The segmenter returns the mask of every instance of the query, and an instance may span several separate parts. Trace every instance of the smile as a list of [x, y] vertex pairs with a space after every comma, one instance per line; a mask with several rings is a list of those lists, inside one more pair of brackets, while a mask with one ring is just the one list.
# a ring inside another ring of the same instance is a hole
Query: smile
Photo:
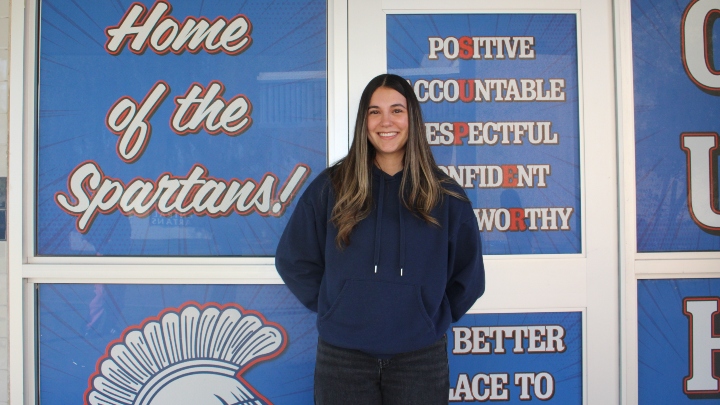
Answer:
[[377, 132], [378, 136], [385, 138], [392, 137], [398, 135], [398, 132]]

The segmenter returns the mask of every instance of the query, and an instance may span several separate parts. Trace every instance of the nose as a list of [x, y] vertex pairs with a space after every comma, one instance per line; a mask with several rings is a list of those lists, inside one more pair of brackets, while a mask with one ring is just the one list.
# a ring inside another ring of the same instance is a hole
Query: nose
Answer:
[[392, 124], [391, 119], [391, 115], [389, 114], [382, 114], [381, 121], [381, 125], [384, 126], [389, 126]]

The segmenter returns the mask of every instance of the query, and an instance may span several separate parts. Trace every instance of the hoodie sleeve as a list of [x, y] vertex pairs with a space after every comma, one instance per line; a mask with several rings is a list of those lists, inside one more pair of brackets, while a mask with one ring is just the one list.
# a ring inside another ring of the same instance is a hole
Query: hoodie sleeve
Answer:
[[446, 292], [450, 305], [452, 318], [452, 322], [457, 322], [472, 306], [479, 297], [484, 293], [485, 285], [484, 265], [481, 250], [481, 244], [477, 222], [474, 216], [461, 223], [455, 238], [451, 241], [449, 262], [450, 270], [449, 279]]
[[316, 207], [305, 198], [301, 198], [282, 235], [276, 251], [275, 264], [278, 272], [289, 289], [298, 299], [301, 303], [311, 310], [317, 312], [319, 290], [325, 267], [324, 252], [324, 244], [326, 231], [326, 222], [323, 215], [318, 216], [320, 207]]

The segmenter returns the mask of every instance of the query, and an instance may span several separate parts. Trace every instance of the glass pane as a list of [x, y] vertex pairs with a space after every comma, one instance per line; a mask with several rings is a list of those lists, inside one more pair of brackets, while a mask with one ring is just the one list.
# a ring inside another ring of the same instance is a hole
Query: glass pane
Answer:
[[36, 254], [41, 255], [169, 256], [271, 256], [297, 196], [309, 179], [326, 167], [327, 107], [326, 58], [326, 1], [318, 0], [299, 2], [231, 1], [196, 2], [192, 0], [135, 2], [126, 7], [117, 2], [92, 2], [81, 5], [72, 0], [45, 0], [41, 1], [39, 83], [39, 105]]
[[720, 54], [720, 25], [716, 6], [708, 2], [684, 2], [683, 8], [671, 0], [632, 0], [632, 31], [635, 137], [637, 251], [641, 252], [720, 251], [720, 178], [718, 174], [720, 137], [720, 124], [717, 117], [720, 110], [720, 78], [717, 61]]
[[407, 78], [413, 86], [422, 106], [427, 135], [437, 162], [443, 170], [464, 187], [474, 207], [482, 235], [484, 254], [544, 254], [581, 252], [581, 217], [577, 24], [575, 14], [447, 14], [443, 15], [387, 15], [388, 71]]
[[283, 285], [170, 285], [44, 284], [39, 287], [38, 312], [39, 332], [39, 371], [40, 403], [44, 405], [76, 403], [113, 405], [158, 403], [180, 405], [253, 403], [258, 404], [292, 405], [312, 403], [315, 350], [317, 343], [314, 314], [302, 306]]
[[706, 405], [720, 403], [720, 354], [717, 349], [720, 338], [720, 279], [644, 279], [637, 282], [638, 403], [642, 405], [661, 404], [697, 404]]
[[[316, 314], [305, 309], [283, 285], [162, 285], [110, 284], [40, 284], [38, 292], [38, 361], [40, 405], [76, 403], [113, 405], [158, 403], [180, 405], [252, 403], [266, 405], [301, 405], [313, 403], [313, 378], [317, 341]], [[551, 404], [582, 404], [582, 315], [579, 311], [538, 313], [468, 314], [447, 331], [451, 399], [468, 402], [498, 400], [515, 404], [535, 398]]]
[[535, 313], [467, 314], [457, 323], [451, 326], [448, 342], [448, 351], [450, 355], [450, 402], [499, 402], [518, 404], [538, 400], [545, 404], [583, 404], [583, 358], [582, 312], [539, 312]]

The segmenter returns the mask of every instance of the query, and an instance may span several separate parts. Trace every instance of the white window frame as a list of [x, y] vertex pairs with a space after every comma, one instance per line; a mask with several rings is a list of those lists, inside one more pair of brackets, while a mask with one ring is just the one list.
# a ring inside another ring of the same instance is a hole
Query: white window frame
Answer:
[[[14, 214], [8, 218], [8, 242], [9, 404], [36, 404], [37, 380], [36, 355], [35, 294], [37, 283], [89, 283], [162, 284], [282, 284], [274, 265], [274, 258], [260, 257], [191, 257], [71, 257], [35, 256], [35, 194], [36, 90], [37, 38], [39, 19], [39, 0], [10, 0], [9, 152], [8, 210]], [[328, 109], [327, 163], [331, 164], [344, 156], [348, 151], [347, 42], [347, 2], [343, 0], [327, 0], [327, 73]]]
[[618, 100], [618, 136], [621, 142], [618, 149], [620, 208], [620, 253], [621, 313], [623, 317], [621, 326], [623, 350], [621, 354], [623, 403], [633, 405], [639, 402], [638, 380], [639, 376], [638, 359], [638, 302], [637, 289], [639, 280], [648, 279], [673, 279], [720, 278], [720, 252], [682, 252], [638, 253], [637, 248], [637, 222], [635, 154], [635, 119], [631, 6], [631, 0], [614, 0], [616, 49], [615, 57], [617, 61], [616, 65]]
[[[472, 309], [474, 313], [583, 311], [583, 374], [585, 403], [614, 403], [637, 394], [637, 369], [636, 326], [636, 280], [647, 275], [664, 274], [690, 257], [700, 265], [701, 273], [687, 276], [717, 277], [718, 254], [696, 255], [676, 254], [634, 254], [634, 138], [625, 134], [632, 134], [632, 55], [629, 49], [629, 0], [510, 0], [503, 2], [484, 0], [375, 0], [363, 2], [361, 11], [352, 8], [360, 3], [343, 0], [328, 0], [328, 159], [331, 164], [346, 153], [360, 90], [371, 76], [385, 70], [385, 13], [416, 13], [485, 12], [577, 13], [580, 90], [582, 254], [493, 256], [486, 257], [488, 292]], [[136, 257], [84, 258], [34, 257], [35, 83], [37, 4], [35, 0], [10, 0], [9, 101], [9, 158], [8, 213], [8, 276], [10, 404], [34, 404], [36, 399], [35, 336], [35, 285], [39, 283], [186, 283], [281, 284], [271, 258], [140, 258]], [[363, 47], [348, 49], [353, 40], [348, 34], [360, 24], [372, 25], [374, 33], [364, 41], [370, 46], [381, 44], [380, 59], [364, 57], [362, 72], [349, 74]], [[621, 395], [620, 338], [619, 302], [622, 296], [624, 305], [623, 371], [634, 354], [635, 374], [626, 371]], [[614, 79], [617, 73], [620, 94], [617, 126]], [[619, 150], [614, 133], [623, 136]], [[581, 101], [592, 95], [592, 107]], [[382, 25], [368, 22], [379, 16]], [[617, 35], [617, 49], [613, 49], [613, 34]], [[617, 23], [613, 31], [613, 6]], [[621, 213], [617, 201], [626, 207]], [[612, 64], [617, 56], [618, 66]]]
[[514, 13], [576, 13], [578, 24], [578, 61], [581, 186], [582, 253], [563, 255], [505, 255], [485, 257], [487, 286], [485, 294], [471, 309], [471, 313], [583, 311], [583, 403], [617, 403], [620, 398], [620, 361], [618, 271], [618, 217], [615, 107], [612, 2], [593, 0], [509, 0], [504, 2], [465, 0], [366, 0], [359, 4], [349, 4], [348, 41], [350, 117], [355, 116], [357, 102], [364, 86], [373, 76], [386, 71], [386, 14]]

